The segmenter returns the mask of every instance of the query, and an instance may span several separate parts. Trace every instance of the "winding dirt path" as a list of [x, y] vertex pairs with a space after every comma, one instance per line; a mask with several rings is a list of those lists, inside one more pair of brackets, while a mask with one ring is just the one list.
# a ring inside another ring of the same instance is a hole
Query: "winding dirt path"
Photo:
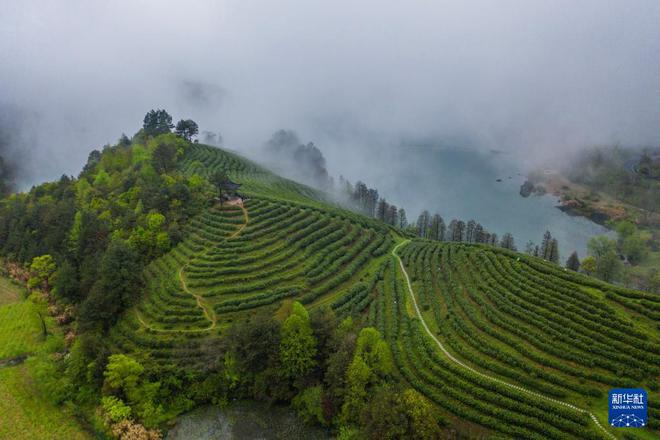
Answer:
[[[206, 332], [211, 331], [217, 327], [217, 316], [212, 306], [206, 303], [203, 297], [193, 292], [189, 289], [185, 280], [185, 269], [192, 262], [191, 258], [187, 263], [180, 267], [177, 276], [184, 292], [188, 293], [194, 297], [198, 308], [202, 309], [205, 318], [211, 323], [210, 326], [202, 329], [161, 329], [150, 326], [145, 322], [139, 312], [136, 309], [136, 314], [139, 321], [143, 326], [157, 332]], [[249, 214], [241, 202], [227, 204], [240, 207], [243, 213], [244, 219], [244, 223], [234, 232], [226, 239], [236, 238], [245, 228], [249, 221]]]
[[397, 253], [398, 248], [408, 244], [411, 240], [404, 240], [395, 246], [392, 251], [392, 255], [398, 260], [401, 270], [404, 275], [409, 293], [417, 316], [421, 322], [424, 329], [437, 345], [445, 356], [451, 361], [463, 368], [468, 370], [477, 375], [514, 389], [534, 396], [535, 397], [569, 408], [580, 413], [588, 414], [606, 438], [616, 440], [615, 436], [605, 429], [598, 420], [593, 413], [579, 407], [541, 394], [527, 389], [481, 372], [464, 363], [460, 360], [453, 356], [435, 336], [431, 331], [421, 313], [416, 300], [408, 274], [401, 259]]

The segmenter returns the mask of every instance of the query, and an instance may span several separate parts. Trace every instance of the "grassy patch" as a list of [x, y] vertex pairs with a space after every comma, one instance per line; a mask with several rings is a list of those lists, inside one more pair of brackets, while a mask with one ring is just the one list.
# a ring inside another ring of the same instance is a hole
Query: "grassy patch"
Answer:
[[20, 295], [19, 288], [9, 280], [5, 278], [0, 278], [0, 306], [17, 302], [20, 300]]
[[26, 366], [22, 365], [17, 367], [0, 368], [0, 439], [85, 439], [90, 438], [77, 424], [73, 418], [64, 413], [62, 409], [48, 402], [46, 398], [42, 396], [34, 384]]
[[0, 306], [0, 360], [34, 352], [43, 340], [42, 326], [37, 307], [33, 302], [26, 300], [26, 301]]

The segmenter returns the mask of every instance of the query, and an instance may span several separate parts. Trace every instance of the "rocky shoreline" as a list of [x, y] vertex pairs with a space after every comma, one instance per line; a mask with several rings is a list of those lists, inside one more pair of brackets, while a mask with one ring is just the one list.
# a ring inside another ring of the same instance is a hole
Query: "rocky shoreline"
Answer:
[[620, 219], [626, 217], [626, 210], [620, 206], [610, 206], [606, 208], [600, 205], [593, 200], [594, 196], [589, 194], [579, 196], [575, 186], [562, 177], [557, 175], [552, 175], [547, 177], [540, 182], [528, 179], [520, 186], [520, 194], [522, 197], [537, 196], [542, 196], [549, 193], [558, 198], [556, 208], [569, 215], [584, 217], [600, 225], [607, 227], [609, 219]]

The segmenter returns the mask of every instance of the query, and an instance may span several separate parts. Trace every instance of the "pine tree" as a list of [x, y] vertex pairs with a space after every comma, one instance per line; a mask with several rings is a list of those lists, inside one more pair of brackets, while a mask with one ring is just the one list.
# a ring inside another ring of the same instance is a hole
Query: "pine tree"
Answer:
[[399, 211], [398, 227], [401, 229], [405, 229], [408, 225], [405, 209], [401, 208]]
[[500, 246], [503, 248], [515, 251], [517, 250], [514, 241], [512, 234], [508, 232], [504, 234], [500, 243]]
[[460, 242], [464, 240], [465, 236], [465, 228], [466, 226], [464, 221], [458, 220], [453, 220], [450, 224], [450, 231], [451, 241]]
[[486, 232], [483, 228], [481, 224], [477, 223], [474, 230], [474, 239], [476, 243], [485, 243], [486, 235], [485, 237], [485, 232]]
[[445, 230], [445, 226], [444, 221], [439, 214], [434, 214], [430, 222], [430, 227], [428, 235], [428, 238], [441, 241], [444, 240]]
[[393, 226], [396, 226], [398, 222], [398, 210], [396, 206], [394, 205], [390, 205], [388, 209], [387, 218], [387, 223]]
[[552, 237], [549, 231], [545, 231], [542, 242], [539, 256], [546, 260], [550, 260], [551, 246]]
[[389, 206], [385, 199], [381, 198], [378, 202], [378, 205], [376, 213], [376, 218], [381, 221], [385, 222], [387, 217]]
[[476, 242], [475, 230], [476, 228], [476, 222], [473, 220], [469, 220], [467, 224], [465, 241], [469, 243], [473, 243]]
[[419, 216], [417, 221], [417, 225], [418, 235], [423, 238], [427, 237], [429, 226], [430, 215], [428, 211], [424, 210]]
[[569, 257], [566, 263], [567, 268], [577, 272], [577, 270], [578, 272], [580, 267], [580, 263], [577, 252], [573, 252]]
[[529, 255], [534, 255], [534, 249], [535, 245], [534, 244], [531, 240], [527, 242], [525, 246], [525, 253], [527, 253]]
[[150, 110], [145, 116], [143, 125], [144, 133], [150, 136], [155, 136], [166, 133], [169, 133], [174, 126], [172, 123], [172, 117], [164, 110]]
[[365, 208], [369, 216], [374, 217], [376, 216], [376, 207], [378, 202], [379, 196], [378, 191], [374, 189], [367, 189], [365, 203]]
[[557, 240], [554, 238], [550, 241], [548, 260], [554, 263], [559, 264], [559, 259], [560, 259]]

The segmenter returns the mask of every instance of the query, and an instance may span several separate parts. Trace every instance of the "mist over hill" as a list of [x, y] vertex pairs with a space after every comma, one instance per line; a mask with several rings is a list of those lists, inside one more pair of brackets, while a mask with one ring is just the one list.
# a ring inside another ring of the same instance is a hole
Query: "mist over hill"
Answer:
[[168, 2], [74, 2], [75, 7], [63, 8], [51, 2], [8, 0], [0, 18], [0, 107], [27, 120], [10, 130], [19, 130], [31, 155], [26, 180], [32, 183], [79, 170], [90, 148], [116, 142], [116, 133], [140, 128], [135, 124], [148, 108], [159, 107], [194, 118], [205, 130], [220, 131], [230, 148], [246, 151], [260, 147], [277, 129], [290, 128], [322, 149], [334, 175], [342, 174], [344, 161], [354, 160], [351, 150], [377, 154], [380, 149], [402, 148], [401, 141], [431, 139], [463, 147], [512, 151], [514, 160], [528, 163], [546, 157], [561, 158], [564, 153], [586, 145], [620, 142], [627, 145], [660, 144], [658, 94], [660, 90], [660, 27], [660, 5], [654, 1], [525, 2], [521, 0], [456, 2], [334, 2], [323, 5], [294, 1], [275, 4], [267, 2], [199, 2], [181, 7], [166, 7]]

